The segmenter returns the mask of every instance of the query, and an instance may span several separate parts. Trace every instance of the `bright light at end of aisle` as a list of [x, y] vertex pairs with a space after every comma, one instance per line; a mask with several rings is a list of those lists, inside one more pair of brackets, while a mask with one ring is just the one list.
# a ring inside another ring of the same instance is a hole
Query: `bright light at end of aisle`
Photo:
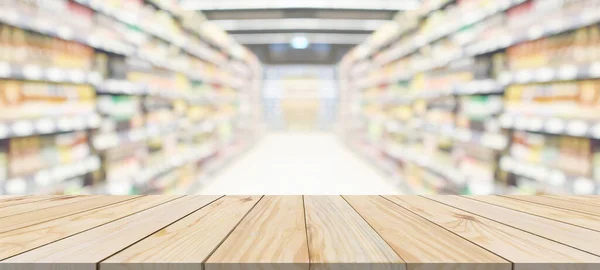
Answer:
[[297, 36], [293, 38], [291, 42], [291, 47], [295, 49], [304, 49], [308, 48], [309, 44], [309, 42], [307, 38], [303, 36]]

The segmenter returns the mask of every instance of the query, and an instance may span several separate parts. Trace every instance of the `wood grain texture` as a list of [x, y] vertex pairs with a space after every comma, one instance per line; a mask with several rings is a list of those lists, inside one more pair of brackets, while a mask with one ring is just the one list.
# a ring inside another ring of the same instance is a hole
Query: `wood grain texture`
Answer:
[[407, 264], [407, 268], [413, 270], [495, 269], [503, 269], [510, 270], [512, 266], [509, 262], [490, 252], [395, 204], [380, 196], [343, 196], [346, 200], [385, 240]]
[[600, 216], [553, 207], [520, 200], [516, 200], [509, 198], [498, 196], [477, 196], [475, 197], [468, 197], [473, 199], [493, 204], [512, 209], [530, 214], [539, 216], [558, 221], [579, 226], [593, 230], [600, 231]]
[[166, 203], [95, 228], [29, 251], [0, 262], [0, 268], [10, 270], [28, 270], [73, 269], [96, 270], [97, 263], [154, 233], [218, 199], [220, 196], [188, 196]]
[[544, 197], [548, 197], [557, 199], [570, 201], [574, 202], [578, 202], [582, 203], [589, 204], [596, 206], [600, 206], [600, 195], [586, 196], [566, 195], [556, 196], [558, 195], [543, 195]]
[[311, 268], [312, 269], [406, 269], [406, 264], [394, 251], [344, 199], [340, 196], [304, 196]]
[[100, 265], [100, 270], [133, 269], [150, 269], [154, 270], [175, 268], [200, 269], [205, 261], [250, 210], [260, 200], [261, 196], [227, 196], [221, 199], [167, 227], [162, 229], [104, 261]]
[[415, 196], [386, 196], [390, 200], [415, 213], [474, 243], [514, 263], [514, 269], [597, 269], [600, 265], [600, 257], [593, 255], [512, 227], [445, 205], [423, 197]]
[[205, 269], [210, 270], [257, 270], [261, 269], [294, 270], [309, 269], [309, 260], [304, 213], [303, 196], [265, 196], [227, 238], [223, 243], [210, 257], [205, 264]]
[[510, 196], [503, 196], [505, 197], [525, 201], [531, 202], [535, 203], [573, 211], [581, 212], [600, 216], [600, 206], [595, 205], [576, 201], [566, 200], [551, 197], [543, 196], [523, 196], [514, 195]]
[[3, 202], [1, 201], [17, 198], [22, 197], [33, 196], [31, 195], [0, 195], [0, 202]]
[[[51, 207], [45, 208], [6, 217], [0, 219], [0, 233], [9, 231], [45, 222], [67, 216], [91, 210], [100, 207], [136, 198], [136, 196], [79, 196], [70, 198], [66, 197], [57, 198], [50, 201], [43, 201], [44, 205], [54, 205]], [[55, 200], [59, 200], [59, 203], [55, 204]], [[68, 203], [63, 203], [63, 201], [68, 201]]]
[[13, 199], [8, 200], [0, 203], [0, 218], [18, 214], [20, 214], [37, 210], [61, 205], [69, 203], [93, 198], [98, 196], [31, 196], [26, 197], [21, 197]]
[[43, 196], [23, 195], [0, 195], [0, 208], [15, 205], [22, 204], [30, 202], [44, 200], [48, 198], [57, 197], [55, 196]]
[[10, 257], [76, 234], [113, 221], [175, 199], [181, 196], [143, 196], [134, 199], [102, 207], [81, 213], [72, 215], [38, 224], [21, 228], [0, 234], [0, 260]]
[[[600, 232], [595, 231], [542, 217], [518, 211], [519, 210], [526, 210], [532, 213], [544, 213], [546, 210], [550, 212], [555, 209], [560, 211], [562, 209], [547, 207], [549, 210], [543, 208], [546, 206], [531, 204], [497, 196], [475, 196], [470, 198], [455, 196], [427, 196], [436, 201], [447, 204], [486, 218], [512, 226], [539, 236], [583, 250], [596, 255], [600, 255]], [[485, 202], [495, 203], [496, 205], [490, 204]]]

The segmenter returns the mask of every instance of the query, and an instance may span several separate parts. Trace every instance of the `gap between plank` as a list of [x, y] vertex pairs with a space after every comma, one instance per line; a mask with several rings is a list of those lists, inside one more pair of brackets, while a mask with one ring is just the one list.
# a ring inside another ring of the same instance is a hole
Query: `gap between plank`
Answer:
[[[190, 215], [191, 215], [207, 206], [224, 197], [225, 197], [223, 194], [222, 196], [215, 199], [206, 204], [199, 208], [183, 216], [164, 226], [151, 233], [144, 237], [143, 237], [127, 246], [119, 250], [118, 250], [111, 255], [103, 259], [98, 262], [96, 262], [96, 270], [100, 270], [100, 264], [106, 260], [110, 258], [116, 254], [132, 246], [149, 237], [153, 235], [157, 232], [164, 229], [169, 226], [170, 226], [184, 218]], [[187, 197], [188, 196], [183, 196], [176, 199]], [[172, 200], [168, 202], [172, 202], [174, 200]]]
[[[51, 199], [53, 199], [49, 197], [47, 198], [41, 198], [38, 200], [29, 201], [22, 204], [16, 204], [10, 205], [0, 206], [0, 208], [11, 207], [17, 205], [29, 204], [30, 203], [39, 202]], [[28, 195], [24, 196], [20, 196], [12, 198], [8, 198], [5, 200], [0, 201], [0, 202], [15, 201], [24, 200], [24, 199], [32, 197], [34, 195]], [[58, 195], [60, 196], [55, 196], [58, 197], [63, 197], [67, 195]], [[1, 195], [0, 197], [1, 199]]]
[[[600, 214], [598, 214], [587, 212], [580, 211], [557, 206], [553, 205], [536, 202], [533, 201], [523, 200], [516, 197], [507, 196], [501, 195], [497, 195], [506, 198], [508, 198], [514, 200], [525, 202], [538, 205], [547, 206], [564, 210], [592, 215], [596, 216], [600, 216]], [[556, 199], [551, 197], [550, 197], [546, 197], [550, 199]], [[586, 205], [587, 204], [579, 203], [580, 204]], [[578, 202], [573, 202], [576, 203]]]
[[[449, 232], [450, 233], [455, 235], [460, 238], [464, 239], [464, 240], [469, 242], [503, 259], [511, 264], [511, 270], [515, 270], [515, 263], [510, 260], [492, 251], [491, 251], [484, 247], [474, 242], [459, 235], [444, 227], [413, 211], [400, 205], [384, 196], [380, 195], [380, 196], [401, 208], [402, 208], [416, 215], [442, 229]], [[420, 195], [417, 196], [423, 197], [429, 200], [432, 200], [430, 199]], [[433, 202], [440, 203], [436, 201], [435, 201]]]
[[[524, 232], [544, 239], [575, 249], [589, 254], [596, 257], [600, 257], [600, 256], [599, 256], [595, 254], [572, 246], [561, 242], [539, 235], [533, 232], [530, 232], [520, 228], [494, 220], [466, 210], [459, 208], [455, 206], [434, 200], [423, 196], [425, 198], [440, 204], [446, 205], [453, 208], [472, 214], [481, 218], [489, 220], [493, 222], [513, 228]], [[465, 197], [463, 196], [459, 196], [463, 198]], [[513, 210], [508, 208], [507, 208], [509, 210]], [[530, 215], [531, 214], [525, 213], [526, 214]], [[572, 224], [567, 224], [570, 225]]]
[[265, 196], [266, 195], [262, 195], [259, 199], [244, 215], [238, 222], [220, 242], [206, 257], [202, 262], [201, 265], [201, 270], [205, 270], [205, 264], [208, 260], [224, 242], [239, 225], [247, 216], [251, 211], [253, 211], [256, 206]]
[[[90, 228], [73, 234], [53, 241], [36, 247], [5, 258], [1, 260], [0, 261], [3, 261], [22, 254], [54, 243], [80, 234], [97, 228], [105, 225], [122, 219], [141, 212], [146, 211], [153, 208], [164, 204], [167, 203], [173, 202], [173, 201], [181, 198], [185, 196], [182, 195], [173, 199], [150, 207], [130, 214], [116, 219]], [[132, 198], [134, 199], [123, 201], [117, 203], [129, 203], [129, 202], [137, 200], [145, 196], [144, 194], [143, 196], [139, 196]], [[103, 207], [107, 207], [111, 205], [105, 205], [107, 206], [103, 206]], [[94, 209], [89, 209], [92, 210]], [[32, 226], [34, 225], [29, 225]]]
[[[565, 221], [547, 217], [542, 216], [535, 214], [525, 212], [520, 210], [507, 207], [503, 205], [499, 205], [469, 197], [465, 197], [465, 198], [492, 205], [497, 206], [522, 213], [531, 215], [536, 216], [547, 219], [573, 226], [578, 227], [589, 230], [594, 231], [600, 232], [600, 230], [593, 229], [576, 224], [569, 223]], [[546, 205], [536, 204], [525, 201], [523, 201], [517, 200], [520, 201], [520, 202], [543, 206], [554, 208], [562, 210], [567, 210], [561, 208], [553, 207]], [[590, 215], [592, 215], [593, 214], [574, 211], [571, 212], [573, 212]], [[501, 197], [505, 198], [509, 197], [505, 197], [501, 196]]]
[[309, 262], [308, 260], [308, 270], [312, 269], [311, 268], [311, 257], [309, 240], [308, 231], [307, 221], [306, 214], [305, 199], [305, 195], [302, 195], [302, 203], [303, 211], [304, 215], [303, 216], [305, 228], [305, 233], [307, 248]]
[[401, 257], [398, 253], [382, 235], [380, 235], [378, 231], [361, 215], [360, 212], [355, 209], [346, 199], [343, 195], [340, 195], [342, 198], [361, 218], [380, 238], [387, 244], [390, 249], [394, 251], [399, 258], [404, 262], [405, 268], [406, 269], [408, 270], [408, 264], [405, 259]]
[[[80, 212], [74, 212], [64, 216], [60, 216], [55, 218], [49, 219], [42, 222], [30, 224], [29, 225], [1, 232], [2, 233], [10, 232], [16, 230], [29, 227], [32, 226], [37, 225], [62, 218], [67, 217], [78, 214], [104, 207], [120, 203], [130, 201], [144, 196], [146, 195], [141, 195], [143, 196], [132, 196], [132, 197], [125, 200], [119, 201], [114, 202], [79, 211]], [[78, 202], [71, 202], [71, 203], [63, 205], [55, 206], [54, 207], [61, 207], [71, 204]], [[47, 208], [42, 208], [44, 209], [38, 209], [34, 211], [49, 209]], [[97, 198], [103, 197], [101, 196], [94, 197]], [[34, 212], [32, 211], [30, 212], [26, 212], [29, 213]], [[92, 199], [87, 199], [90, 200], [95, 198], [90, 198]], [[54, 208], [50, 207], [49, 208]]]
[[[59, 196], [48, 197], [43, 199], [31, 201], [26, 202], [21, 204], [17, 204], [0, 207], [0, 211], [3, 208], [18, 206], [30, 204], [35, 203], [42, 203], [42, 202], [54, 199], [61, 198], [69, 198], [67, 199], [78, 197], [83, 197], [87, 196], [91, 197], [87, 199], [99, 198], [98, 197], [100, 196], [96, 195], [57, 195]], [[42, 208], [31, 210], [25, 210], [24, 212], [14, 213], [10, 215], [0, 217], [0, 219], [13, 216], [32, 212], [51, 208], [56, 207], [58, 207], [66, 205], [73, 203], [74, 202], [71, 202], [66, 204], [60, 205], [50, 206]], [[82, 200], [80, 201], [85, 201], [86, 199]]]

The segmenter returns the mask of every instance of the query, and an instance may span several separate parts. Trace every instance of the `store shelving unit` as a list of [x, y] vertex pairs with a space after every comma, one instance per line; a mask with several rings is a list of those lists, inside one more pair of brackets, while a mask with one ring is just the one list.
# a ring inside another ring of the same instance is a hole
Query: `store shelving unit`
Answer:
[[600, 71], [600, 55], [597, 51], [600, 41], [600, 8], [597, 1], [580, 0], [570, 1], [511, 0], [501, 1], [432, 1], [424, 1], [421, 9], [399, 13], [395, 19], [396, 27], [383, 29], [345, 56], [338, 66], [342, 100], [342, 135], [357, 148], [364, 148], [365, 143], [377, 151], [370, 156], [381, 156], [396, 163], [393, 176], [401, 179], [417, 193], [448, 193], [471, 194], [508, 193], [526, 194], [537, 193], [561, 193], [596, 194], [600, 193]]
[[115, 194], [187, 193], [196, 182], [205, 181], [207, 166], [213, 159], [223, 163], [222, 152], [227, 152], [229, 161], [232, 148], [251, 144], [262, 133], [259, 100], [262, 81], [262, 67], [255, 55], [205, 20], [201, 13], [181, 10], [174, 1], [124, 1], [70, 0], [35, 1], [8, 0], [0, 3], [0, 135], [0, 194], [85, 194], [92, 193]]

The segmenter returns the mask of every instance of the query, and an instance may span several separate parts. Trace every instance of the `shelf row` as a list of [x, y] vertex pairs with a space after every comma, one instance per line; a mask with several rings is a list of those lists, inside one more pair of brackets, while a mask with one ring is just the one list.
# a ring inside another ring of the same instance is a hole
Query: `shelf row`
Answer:
[[595, 194], [598, 192], [595, 181], [586, 177], [575, 176], [564, 172], [560, 169], [556, 169], [541, 165], [527, 162], [508, 156], [503, 156], [500, 160], [500, 168], [505, 171], [521, 176], [524, 176], [533, 179], [542, 183], [546, 183], [557, 188], [559, 190], [564, 190], [566, 186], [572, 186], [572, 191], [576, 194]]
[[46, 118], [31, 120], [18, 120], [11, 122], [0, 122], [0, 139], [20, 137], [24, 137], [39, 134], [50, 134], [58, 132], [65, 132], [99, 128], [102, 118], [97, 114], [88, 115], [66, 116], [54, 118]]
[[410, 162], [440, 175], [451, 182], [452, 189], [458, 190], [460, 186], [464, 184], [466, 176], [457, 169], [443, 164], [435, 160], [435, 158], [425, 155], [421, 153], [417, 153], [410, 149], [393, 144], [389, 143], [382, 149], [390, 156], [405, 162]]
[[542, 132], [552, 134], [561, 134], [578, 137], [584, 137], [600, 139], [600, 122], [597, 120], [571, 119], [552, 117], [544, 117], [523, 115], [503, 114], [499, 119], [503, 128], [507, 128], [535, 132]]
[[81, 70], [68, 70], [54, 67], [46, 68], [31, 64], [23, 65], [14, 64], [0, 61], [0, 78], [9, 79], [40, 81], [47, 81], [57, 83], [89, 84], [93, 85], [97, 85], [102, 82], [102, 76], [97, 72]]
[[[86, 158], [69, 164], [63, 164], [50, 168], [41, 170], [34, 174], [10, 179], [7, 180], [4, 188], [6, 193], [11, 194], [23, 194], [35, 192], [36, 194], [44, 193], [44, 189], [50, 189], [54, 186], [59, 185], [63, 182], [74, 177], [81, 176], [100, 169], [101, 163], [99, 156], [90, 156]], [[33, 186], [43, 188], [40, 190], [32, 190]]]
[[[476, 42], [463, 48], [459, 51], [449, 55], [423, 63], [416, 70], [398, 72], [385, 78], [382, 78], [374, 82], [357, 82], [357, 86], [363, 88], [371, 87], [383, 83], [389, 83], [408, 80], [420, 72], [424, 72], [443, 67], [459, 59], [481, 55], [504, 49], [521, 43], [555, 35], [583, 27], [595, 24], [600, 22], [600, 11], [596, 10], [585, 10], [579, 17], [556, 19], [547, 24], [543, 23], [536, 24], [523, 33], [512, 33], [496, 38], [492, 40]], [[546, 67], [535, 70], [529, 70], [511, 71], [505, 72], [499, 76], [499, 82], [503, 85], [546, 82], [555, 81], [594, 78], [600, 78], [600, 63], [591, 63], [580, 65], [566, 65], [558, 67]], [[417, 51], [423, 44], [416, 42], [421, 45], [410, 44], [403, 48], [389, 49], [397, 51], [392, 59], [376, 63], [380, 66], [409, 55]], [[517, 0], [514, 5], [519, 5]]]
[[494, 4], [481, 11], [469, 13], [468, 16], [463, 17], [462, 20], [446, 24], [436, 28], [431, 34], [420, 36], [416, 36], [412, 41], [412, 43], [390, 49], [382, 54], [377, 62], [380, 65], [384, 65], [395, 60], [406, 56], [415, 52], [421, 48], [457, 32], [465, 27], [479, 22], [496, 14], [503, 12], [508, 9], [526, 2], [526, 0], [503, 0], [499, 1], [494, 1]]
[[60, 24], [53, 20], [47, 20], [43, 18], [32, 18], [25, 15], [21, 14], [16, 10], [8, 8], [4, 9], [0, 9], [0, 23], [6, 24], [23, 29], [41, 33], [50, 36], [66, 40], [74, 41], [97, 49], [117, 54], [127, 55], [131, 55], [135, 53], [135, 47], [129, 44], [123, 42], [112, 40], [108, 38], [87, 33], [79, 33], [71, 27], [65, 24]]
[[218, 149], [216, 148], [214, 144], [208, 144], [199, 148], [190, 149], [180, 154], [173, 156], [156, 166], [146, 168], [132, 176], [127, 177], [120, 179], [112, 179], [107, 181], [106, 185], [96, 188], [92, 193], [100, 194], [105, 193], [116, 195], [123, 194], [128, 194], [131, 189], [136, 186], [145, 186], [150, 180], [187, 164], [191, 164], [207, 158], [216, 153]]

